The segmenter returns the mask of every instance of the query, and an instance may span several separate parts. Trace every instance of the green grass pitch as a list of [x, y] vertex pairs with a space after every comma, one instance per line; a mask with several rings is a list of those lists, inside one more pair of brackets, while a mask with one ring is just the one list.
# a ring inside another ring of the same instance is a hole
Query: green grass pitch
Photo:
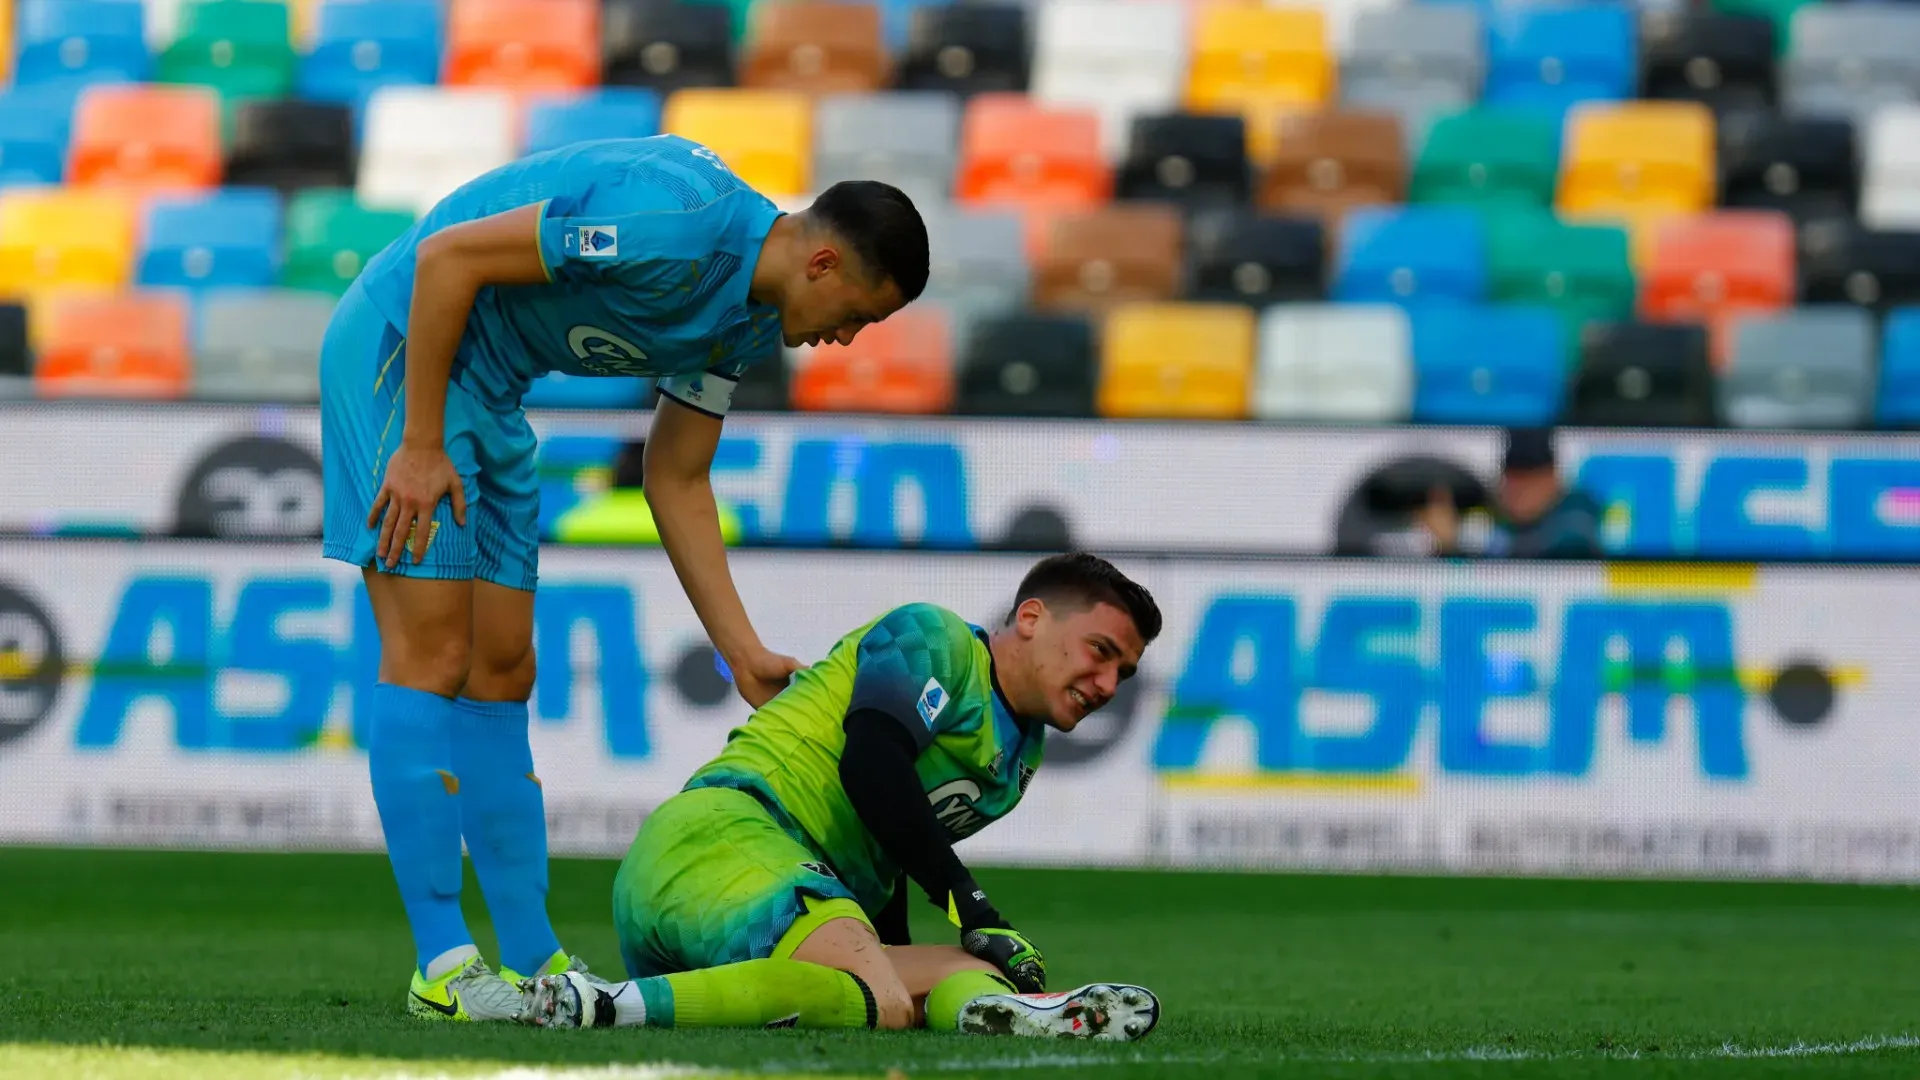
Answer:
[[[996, 901], [1047, 950], [1057, 987], [1094, 979], [1142, 981], [1163, 996], [1163, 1025], [1140, 1045], [1107, 1046], [924, 1034], [611, 1030], [564, 1032], [414, 1022], [402, 1009], [410, 947], [385, 861], [380, 856], [195, 854], [0, 849], [0, 1077], [499, 1077], [650, 1080], [667, 1076], [1072, 1077], [1101, 1080], [1393, 1077], [1397, 1078], [1920, 1077], [1920, 904], [1909, 889], [1822, 886], [1429, 879], [1002, 870], [981, 874]], [[604, 973], [619, 970], [608, 911], [613, 862], [556, 861], [551, 904], [562, 939]], [[921, 904], [920, 940], [948, 940], [935, 911]], [[491, 938], [471, 903], [484, 949]]]

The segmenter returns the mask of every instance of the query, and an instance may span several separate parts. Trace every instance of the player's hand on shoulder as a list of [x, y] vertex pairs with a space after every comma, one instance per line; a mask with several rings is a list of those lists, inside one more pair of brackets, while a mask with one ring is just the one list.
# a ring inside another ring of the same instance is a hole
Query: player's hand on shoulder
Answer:
[[757, 709], [768, 702], [786, 687], [792, 674], [803, 666], [796, 658], [762, 648], [758, 652], [750, 654], [739, 663], [731, 665], [737, 690], [747, 703]]
[[391, 569], [410, 551], [416, 564], [421, 563], [433, 538], [433, 517], [442, 498], [451, 498], [455, 523], [464, 528], [466, 511], [464, 485], [443, 445], [436, 443], [403, 442], [388, 461], [382, 483], [372, 505], [366, 525], [380, 529], [375, 558]]

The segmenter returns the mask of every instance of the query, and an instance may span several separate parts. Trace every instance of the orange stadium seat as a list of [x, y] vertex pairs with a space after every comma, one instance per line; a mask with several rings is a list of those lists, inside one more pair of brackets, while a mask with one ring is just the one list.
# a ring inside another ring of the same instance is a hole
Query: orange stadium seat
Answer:
[[668, 99], [663, 117], [662, 132], [683, 136], [711, 148], [741, 180], [771, 197], [795, 196], [807, 192], [812, 154], [812, 104], [806, 96], [795, 91], [706, 88], [679, 90]]
[[798, 350], [799, 362], [789, 390], [794, 408], [811, 411], [935, 414], [950, 411], [956, 394], [949, 322], [946, 311], [937, 305], [917, 304], [861, 331], [851, 345], [811, 347]]
[[1082, 207], [1105, 203], [1112, 195], [1113, 175], [1101, 148], [1099, 115], [1090, 109], [1052, 108], [1030, 102], [1023, 94], [982, 94], [972, 99], [963, 118], [956, 195], [964, 202], [1036, 207]]
[[1660, 231], [1638, 301], [1642, 318], [1654, 322], [1700, 322], [1710, 327], [1714, 361], [1726, 359], [1733, 320], [1743, 313], [1776, 310], [1793, 304], [1796, 287], [1795, 232], [1791, 219], [1783, 212], [1758, 210], [1733, 210], [1668, 221]]
[[1280, 124], [1275, 162], [1262, 181], [1257, 202], [1267, 209], [1318, 216], [1330, 229], [1336, 227], [1347, 211], [1356, 207], [1404, 202], [1410, 170], [1401, 120], [1390, 113], [1359, 111], [1330, 111], [1288, 116]]
[[219, 96], [213, 89], [197, 86], [110, 84], [93, 86], [82, 93], [75, 108], [66, 179], [73, 184], [125, 186], [150, 191], [172, 191], [210, 188], [219, 184], [223, 169]]
[[1254, 361], [1255, 317], [1252, 308], [1237, 304], [1148, 304], [1125, 305], [1112, 310], [1105, 320], [1098, 400], [1099, 413], [1110, 418], [1241, 419], [1248, 417]]
[[755, 5], [740, 71], [740, 85], [755, 88], [794, 90], [809, 93], [855, 93], [877, 90], [887, 81], [888, 61], [882, 35], [881, 14], [875, 5], [831, 0], [786, 0]]
[[1307, 5], [1271, 6], [1242, 3], [1217, 3], [1198, 8], [1194, 15], [1192, 47], [1186, 98], [1190, 107], [1201, 112], [1238, 112], [1248, 119], [1248, 152], [1257, 163], [1271, 161], [1278, 121], [1290, 112], [1315, 109], [1333, 99], [1336, 79], [1336, 58], [1329, 47], [1326, 17], [1321, 8]]
[[56, 188], [16, 188], [0, 193], [0, 296], [28, 296], [59, 288], [117, 288], [129, 282], [134, 260], [138, 218], [138, 199], [127, 191]]
[[47, 305], [48, 323], [35, 373], [37, 391], [44, 396], [177, 397], [186, 395], [191, 379], [187, 301], [172, 294], [131, 292], [116, 294], [80, 294], [63, 297]]
[[487, 86], [518, 90], [576, 89], [596, 85], [600, 82], [600, 5], [597, 0], [449, 0], [444, 83], [451, 85]]
[[1056, 311], [1099, 310], [1123, 302], [1172, 299], [1179, 294], [1183, 279], [1183, 218], [1172, 204], [1134, 203], [1060, 214], [1048, 222], [1034, 272], [1036, 306]]

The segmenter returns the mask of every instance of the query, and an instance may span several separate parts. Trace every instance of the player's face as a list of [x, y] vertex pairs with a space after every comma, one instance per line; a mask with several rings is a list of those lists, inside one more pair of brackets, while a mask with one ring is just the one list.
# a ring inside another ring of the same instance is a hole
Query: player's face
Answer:
[[1134, 675], [1145, 646], [1130, 616], [1121, 608], [1104, 602], [1081, 609], [1044, 609], [1035, 622], [1031, 653], [1034, 660], [1035, 690], [1045, 696], [1041, 711], [1047, 723], [1060, 731], [1070, 731], [1088, 715], [1111, 701], [1120, 683]]
[[890, 279], [875, 283], [854, 258], [844, 257], [833, 247], [821, 247], [809, 259], [803, 280], [787, 299], [780, 312], [784, 344], [793, 349], [804, 345], [849, 344], [866, 326], [882, 321], [905, 305], [898, 288]]

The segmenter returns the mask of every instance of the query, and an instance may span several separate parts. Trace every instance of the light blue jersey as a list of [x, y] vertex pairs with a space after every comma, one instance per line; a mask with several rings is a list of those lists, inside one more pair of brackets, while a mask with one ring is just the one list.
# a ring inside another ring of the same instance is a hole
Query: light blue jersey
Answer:
[[444, 501], [434, 516], [427, 558], [418, 566], [405, 559], [394, 572], [420, 577], [487, 580], [519, 590], [535, 587], [539, 535], [535, 440], [520, 405], [533, 380], [553, 370], [580, 376], [657, 377], [662, 393], [711, 416], [724, 416], [742, 370], [777, 356], [781, 341], [778, 311], [747, 296], [758, 255], [780, 210], [733, 175], [710, 150], [677, 136], [586, 142], [531, 156], [486, 174], [454, 191], [371, 262], [341, 301], [322, 344], [321, 369], [326, 506], [324, 554], [365, 567], [372, 558], [378, 535], [365, 521], [404, 426], [405, 349], [418, 245], [448, 226], [532, 205], [543, 208], [536, 242], [550, 278], [543, 284], [487, 287], [477, 297], [454, 361], [447, 398], [446, 448], [467, 489], [468, 524], [460, 527]]

